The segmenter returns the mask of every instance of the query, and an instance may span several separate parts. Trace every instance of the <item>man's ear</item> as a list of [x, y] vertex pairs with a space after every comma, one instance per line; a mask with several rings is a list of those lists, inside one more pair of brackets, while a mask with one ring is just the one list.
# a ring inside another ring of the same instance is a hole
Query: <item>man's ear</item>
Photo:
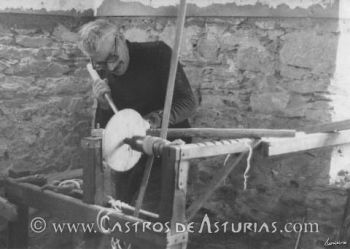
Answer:
[[124, 41], [125, 41], [125, 35], [124, 37], [125, 32], [125, 28], [124, 27], [120, 27], [118, 33], [119, 37]]
[[124, 35], [123, 34], [119, 34], [121, 35], [119, 36], [122, 41], [125, 42], [126, 40]]

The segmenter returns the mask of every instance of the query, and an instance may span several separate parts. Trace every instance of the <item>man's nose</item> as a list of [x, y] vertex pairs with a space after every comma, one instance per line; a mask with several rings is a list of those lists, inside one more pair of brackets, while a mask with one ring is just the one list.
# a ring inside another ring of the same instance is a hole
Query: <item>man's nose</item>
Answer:
[[118, 60], [112, 63], [107, 63], [107, 65], [106, 65], [109, 71], [113, 71], [116, 67], [117, 68], [120, 63], [121, 60], [119, 58]]
[[100, 64], [96, 65], [96, 70], [107, 70], [108, 69], [107, 64]]

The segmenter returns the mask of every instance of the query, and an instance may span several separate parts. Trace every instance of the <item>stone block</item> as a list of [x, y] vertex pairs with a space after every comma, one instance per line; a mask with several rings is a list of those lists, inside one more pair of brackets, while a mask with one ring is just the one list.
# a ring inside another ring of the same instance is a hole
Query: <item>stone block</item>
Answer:
[[193, 51], [198, 44], [198, 41], [202, 33], [202, 28], [196, 25], [192, 25], [185, 27], [184, 31], [183, 36], [181, 47], [181, 55], [183, 56], [187, 56], [191, 58], [193, 58]]
[[6, 156], [6, 153], [8, 153], [8, 145], [4, 138], [3, 137], [0, 141], [0, 160], [3, 159], [7, 159], [5, 158], [9, 156]]
[[211, 94], [202, 94], [202, 98], [201, 105], [207, 107], [211, 106], [212, 107], [219, 107], [223, 105], [223, 102], [221, 98], [219, 97], [222, 97], [214, 93], [209, 93]]
[[78, 34], [71, 31], [67, 28], [64, 26], [60, 24], [58, 24], [58, 25], [54, 30], [52, 34], [56, 39], [60, 41], [76, 43], [79, 39], [79, 35]]
[[14, 42], [14, 38], [10, 36], [4, 36], [0, 38], [0, 44], [7, 45], [9, 45], [13, 43]]
[[176, 29], [174, 24], [168, 23], [162, 31], [162, 32], [159, 33], [159, 39], [163, 41], [169, 45], [171, 47], [173, 47], [175, 39]]
[[197, 50], [199, 56], [205, 60], [210, 61], [214, 61], [214, 62], [218, 60], [219, 51], [220, 47], [218, 40], [214, 39], [201, 39], [198, 41]]
[[28, 76], [35, 75], [43, 77], [58, 77], [70, 71], [70, 69], [68, 65], [60, 64], [61, 63], [52, 62], [45, 60], [36, 60], [35, 58], [29, 57], [25, 57], [17, 64], [14, 67], [6, 69], [5, 73], [10, 74], [15, 74], [23, 76]]
[[54, 62], [52, 62], [48, 64], [45, 69], [40, 71], [40, 75], [43, 77], [59, 77], [67, 73], [71, 70], [68, 65], [63, 64]]
[[14, 28], [15, 33], [21, 35], [34, 35], [40, 31], [40, 30], [33, 28]]
[[143, 42], [148, 41], [149, 34], [148, 34], [147, 30], [142, 29], [133, 27], [135, 28], [128, 29], [124, 34], [126, 38], [127, 39], [134, 42]]
[[9, 29], [3, 25], [0, 24], [0, 35], [1, 37], [8, 36], [12, 36], [13, 34], [10, 29]]
[[52, 78], [54, 77], [40, 79], [36, 81], [36, 85], [40, 87], [42, 90], [40, 94], [45, 95], [72, 95], [86, 93], [86, 92], [91, 90], [91, 83], [87, 80], [77, 78], [69, 76], [61, 76], [63, 77]]
[[276, 28], [276, 24], [275, 20], [269, 20], [264, 19], [256, 21], [254, 23], [258, 28], [266, 30], [272, 30]]
[[315, 73], [327, 72], [331, 74], [334, 73], [335, 66], [336, 60], [336, 55], [338, 44], [338, 39], [336, 35], [330, 34], [324, 34], [320, 35], [313, 31], [300, 31], [298, 32], [288, 33], [285, 37], [284, 43], [280, 51], [280, 60], [283, 64], [306, 69], [311, 70]]
[[330, 80], [322, 79], [316, 79], [318, 80], [307, 78], [303, 80], [292, 80], [285, 82], [282, 83], [288, 90], [293, 92], [305, 94], [309, 93], [322, 92], [327, 92], [330, 82]]
[[281, 64], [280, 67], [280, 73], [282, 77], [284, 77], [292, 79], [301, 79], [312, 76], [312, 72], [311, 69], [307, 68], [303, 68], [290, 66], [285, 64]]
[[2, 82], [0, 83], [0, 87], [1, 91], [0, 92], [0, 96], [4, 99], [14, 99], [23, 97], [27, 96], [27, 98], [30, 94], [30, 90], [32, 82], [33, 84], [34, 78], [32, 77], [27, 77], [9, 76], [5, 76], [7, 77], [2, 77]]
[[4, 59], [6, 59], [6, 61], [11, 61], [15, 62], [11, 64], [14, 64], [21, 60], [22, 58], [31, 57], [35, 56], [38, 51], [38, 49], [23, 48], [12, 46], [0, 45], [0, 57]]
[[282, 30], [270, 30], [266, 33], [268, 34], [268, 38], [271, 40], [275, 40], [285, 34]]
[[237, 58], [237, 67], [242, 70], [245, 70], [255, 72], [262, 72], [266, 74], [272, 74], [274, 70], [274, 64], [273, 60], [265, 50], [258, 50], [257, 48], [251, 47], [246, 49], [241, 49], [238, 51]]
[[253, 30], [245, 30], [241, 29], [243, 30], [238, 30], [234, 32], [225, 32], [222, 36], [218, 37], [220, 39], [221, 47], [222, 50], [234, 50], [238, 48], [243, 49], [249, 48], [252, 47], [256, 48], [259, 50], [264, 50], [263, 46], [260, 42], [258, 38]]
[[268, 114], [279, 112], [283, 112], [287, 106], [288, 103], [290, 98], [289, 94], [286, 92], [264, 92], [262, 93], [253, 93], [250, 98], [250, 105], [253, 111]]
[[52, 42], [52, 41], [49, 37], [43, 36], [31, 36], [19, 35], [21, 36], [16, 36], [16, 43], [22, 46], [32, 48], [38, 48], [45, 47], [51, 44]]

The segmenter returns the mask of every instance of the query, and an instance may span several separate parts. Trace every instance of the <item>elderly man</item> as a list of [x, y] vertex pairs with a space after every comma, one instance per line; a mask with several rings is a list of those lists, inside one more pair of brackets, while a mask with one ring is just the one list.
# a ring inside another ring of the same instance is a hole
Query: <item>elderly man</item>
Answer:
[[[116, 25], [104, 19], [98, 19], [83, 26], [80, 31], [81, 41], [80, 45], [84, 53], [88, 55], [94, 68], [105, 81], [97, 81], [93, 83], [93, 96], [98, 99], [98, 106], [96, 114], [96, 124], [103, 128], [112, 116], [113, 112], [109, 107], [103, 96], [106, 93], [110, 93], [114, 102], [118, 109], [130, 108], [135, 110], [141, 114], [145, 119], [149, 121], [152, 128], [161, 127], [162, 112], [164, 105], [171, 58], [171, 48], [162, 41], [137, 43], [127, 41], [119, 31]], [[173, 101], [170, 116], [170, 127], [185, 128], [190, 127], [188, 119], [195, 110], [195, 99], [187, 78], [180, 63], [177, 70]], [[145, 158], [141, 158], [140, 162], [130, 171], [116, 176], [118, 198], [126, 202], [131, 202], [140, 184], [144, 167]], [[154, 164], [159, 164], [158, 159]]]

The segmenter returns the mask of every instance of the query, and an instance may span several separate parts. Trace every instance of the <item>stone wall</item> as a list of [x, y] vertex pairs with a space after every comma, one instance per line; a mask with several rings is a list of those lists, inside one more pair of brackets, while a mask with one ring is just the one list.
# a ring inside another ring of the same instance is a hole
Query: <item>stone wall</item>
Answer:
[[91, 110], [90, 105], [90, 87], [87, 74], [84, 68], [86, 60], [76, 45], [77, 38], [76, 29], [85, 21], [68, 17], [40, 16], [13, 14], [0, 14], [0, 21], [0, 114], [0, 169], [4, 170], [10, 168], [19, 171], [31, 171], [40, 172], [57, 171], [80, 166], [81, 149], [79, 145], [81, 137], [88, 134]]
[[[338, 20], [333, 19], [283, 18], [220, 18], [194, 17], [187, 19], [182, 47], [181, 59], [199, 103], [197, 114], [191, 119], [193, 127], [294, 128], [330, 121], [331, 108], [328, 88], [334, 72], [338, 39]], [[34, 172], [61, 171], [68, 168], [81, 167], [80, 139], [89, 133], [91, 115], [90, 82], [85, 67], [87, 60], [77, 48], [77, 28], [90, 18], [7, 14], [0, 14], [0, 96], [0, 169], [5, 171], [9, 168]], [[215, 219], [227, 219], [234, 221], [284, 222], [305, 219], [319, 223], [321, 232], [316, 234], [305, 234], [304, 243], [315, 249], [336, 233], [341, 221], [345, 196], [344, 191], [328, 186], [330, 150], [322, 150], [266, 160], [257, 153], [254, 157], [247, 191], [242, 191], [245, 162], [235, 170], [206, 205], [203, 211]], [[111, 21], [116, 22], [129, 40], [134, 41], [164, 40], [169, 46], [173, 44], [175, 32], [175, 19], [164, 17], [110, 17]], [[223, 162], [224, 158], [195, 161], [191, 178], [189, 201], [195, 199]], [[249, 241], [250, 235], [254, 237], [254, 248], [291, 248], [298, 234], [272, 235], [252, 234], [238, 238], [231, 235], [223, 241], [229, 244], [241, 239]], [[216, 235], [209, 238], [205, 248], [213, 248], [222, 238]], [[199, 243], [202, 249], [203, 244], [194, 239], [193, 246]]]

